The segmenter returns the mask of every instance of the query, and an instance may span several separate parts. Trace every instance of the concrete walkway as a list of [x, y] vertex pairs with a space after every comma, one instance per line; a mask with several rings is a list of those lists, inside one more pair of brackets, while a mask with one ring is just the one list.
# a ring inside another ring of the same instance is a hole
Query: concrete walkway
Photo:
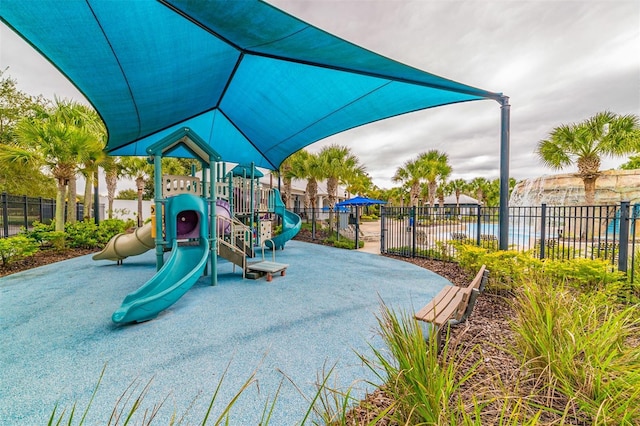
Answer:
[[376, 239], [369, 239], [365, 240], [364, 247], [357, 251], [364, 252], [374, 254], [380, 254], [380, 238], [381, 226], [379, 220], [375, 222], [363, 222], [359, 224], [360, 230], [366, 235], [376, 235]]
[[167, 425], [174, 416], [185, 424], [200, 424], [216, 387], [227, 369], [211, 418], [215, 418], [254, 371], [256, 380], [242, 395], [231, 412], [231, 425], [257, 425], [266, 403], [272, 400], [281, 385], [271, 425], [293, 425], [301, 423], [320, 376], [335, 365], [329, 384], [342, 390], [354, 385], [353, 397], [360, 398], [373, 388], [362, 380], [379, 381], [363, 364], [355, 352], [373, 358], [369, 344], [381, 349], [382, 343], [376, 331], [380, 299], [397, 311], [417, 311], [449, 281], [408, 263], [366, 253], [292, 241], [277, 253], [277, 261], [290, 264], [285, 277], [276, 276], [272, 282], [245, 280], [227, 262], [219, 265], [219, 284], [211, 288], [209, 277], [203, 277], [184, 297], [149, 323], [118, 327], [109, 320], [126, 295], [143, 285], [155, 272], [154, 251], [126, 260], [121, 267], [107, 261], [94, 262], [86, 256], [0, 278], [0, 417], [2, 425], [45, 425], [55, 405], [70, 410], [75, 401], [78, 405], [74, 419], [77, 424], [104, 367], [105, 373], [85, 424], [105, 424], [127, 387], [134, 383], [133, 399], [151, 382], [139, 415], [131, 423], [141, 425], [143, 412], [164, 401], [153, 424]]

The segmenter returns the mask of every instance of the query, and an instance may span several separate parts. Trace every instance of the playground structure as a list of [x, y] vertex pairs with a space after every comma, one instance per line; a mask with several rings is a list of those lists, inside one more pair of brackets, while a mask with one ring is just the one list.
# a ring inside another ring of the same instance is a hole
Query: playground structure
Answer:
[[[203, 274], [210, 274], [212, 286], [217, 284], [217, 265], [219, 256], [241, 268], [243, 277], [256, 279], [265, 276], [269, 282], [275, 272], [284, 275], [288, 265], [275, 262], [275, 250], [284, 248], [285, 243], [298, 233], [301, 225], [301, 217], [285, 209], [278, 190], [262, 188], [258, 179], [264, 175], [253, 165], [238, 165], [228, 172], [219, 155], [190, 129], [185, 128], [166, 137], [147, 149], [154, 166], [154, 185], [155, 201], [151, 222], [131, 233], [115, 235], [101, 252], [93, 256], [93, 260], [111, 260], [121, 264], [126, 257], [140, 254], [155, 247], [157, 272], [150, 280], [137, 290], [126, 296], [121, 306], [111, 317], [115, 323], [141, 322], [155, 318], [158, 313], [172, 305], [193, 286]], [[161, 158], [168, 155], [199, 160], [202, 167], [202, 179], [197, 177], [193, 166], [191, 176], [162, 175]], [[278, 219], [282, 221], [282, 233], [272, 236], [273, 225]], [[265, 247], [273, 251], [271, 261], [265, 260]], [[256, 255], [257, 249], [261, 249], [262, 260], [250, 261]], [[165, 263], [164, 254], [168, 250], [171, 254]]]

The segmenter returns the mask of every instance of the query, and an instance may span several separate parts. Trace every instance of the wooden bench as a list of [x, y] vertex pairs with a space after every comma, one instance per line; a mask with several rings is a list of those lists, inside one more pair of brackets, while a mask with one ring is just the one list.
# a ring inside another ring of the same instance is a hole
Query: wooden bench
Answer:
[[433, 300], [415, 314], [415, 319], [421, 321], [432, 324], [438, 329], [447, 324], [455, 324], [460, 323], [466, 320], [473, 310], [477, 298], [480, 293], [484, 291], [488, 277], [489, 272], [484, 264], [469, 285], [461, 287], [450, 285], [445, 286], [436, 296]]

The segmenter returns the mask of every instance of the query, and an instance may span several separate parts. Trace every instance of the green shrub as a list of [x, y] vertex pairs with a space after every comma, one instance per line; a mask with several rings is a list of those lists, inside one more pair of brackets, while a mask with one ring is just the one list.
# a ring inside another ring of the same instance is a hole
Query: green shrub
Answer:
[[133, 227], [136, 225], [134, 221], [130, 219], [125, 221], [120, 219], [107, 219], [99, 222], [98, 231], [97, 237], [98, 241], [101, 245], [106, 243], [117, 234], [124, 233], [128, 229]]
[[34, 240], [23, 235], [18, 235], [12, 237], [0, 239], [0, 257], [3, 266], [6, 266], [13, 262], [35, 254], [39, 249], [39, 244]]
[[567, 260], [556, 260], [546, 259], [542, 261], [543, 269], [547, 278], [553, 282], [563, 282], [567, 285], [583, 292], [604, 291], [609, 291], [615, 294], [621, 285], [625, 280], [625, 273], [612, 269], [611, 265], [607, 261], [599, 259], [574, 258]]
[[[344, 237], [336, 238], [335, 234], [332, 234], [322, 242], [331, 245], [337, 248], [348, 249], [355, 249], [355, 241]], [[364, 247], [364, 241], [360, 240], [358, 242], [358, 247], [360, 248]]]
[[98, 227], [92, 219], [86, 219], [88, 220], [72, 223], [68, 223], [65, 225], [65, 229], [70, 247], [75, 248], [95, 248], [99, 246]]
[[47, 244], [48, 240], [49, 234], [55, 230], [55, 223], [45, 224], [38, 221], [34, 221], [33, 225], [31, 230], [21, 229], [21, 234], [40, 243], [44, 245]]

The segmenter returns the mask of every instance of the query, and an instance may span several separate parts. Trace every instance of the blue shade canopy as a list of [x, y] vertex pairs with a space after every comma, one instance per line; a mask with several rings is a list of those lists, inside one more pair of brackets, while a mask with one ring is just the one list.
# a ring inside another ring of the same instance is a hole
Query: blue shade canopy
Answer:
[[112, 155], [146, 155], [149, 146], [185, 128], [205, 141], [226, 161], [241, 163], [254, 162], [256, 166], [275, 169], [291, 154], [312, 143], [348, 129], [393, 116], [446, 104], [483, 99], [500, 99], [501, 95], [448, 80], [393, 61], [352, 44], [312, 26], [262, 1], [184, 0], [139, 0], [133, 1], [101, 0], [2, 0], [1, 19], [40, 52], [74, 83], [102, 116], [109, 134], [107, 148]]
[[386, 201], [368, 198], [367, 197], [357, 196], [358, 197], [351, 198], [343, 201], [336, 204], [337, 207], [356, 206], [364, 206], [382, 204], [386, 204]]

